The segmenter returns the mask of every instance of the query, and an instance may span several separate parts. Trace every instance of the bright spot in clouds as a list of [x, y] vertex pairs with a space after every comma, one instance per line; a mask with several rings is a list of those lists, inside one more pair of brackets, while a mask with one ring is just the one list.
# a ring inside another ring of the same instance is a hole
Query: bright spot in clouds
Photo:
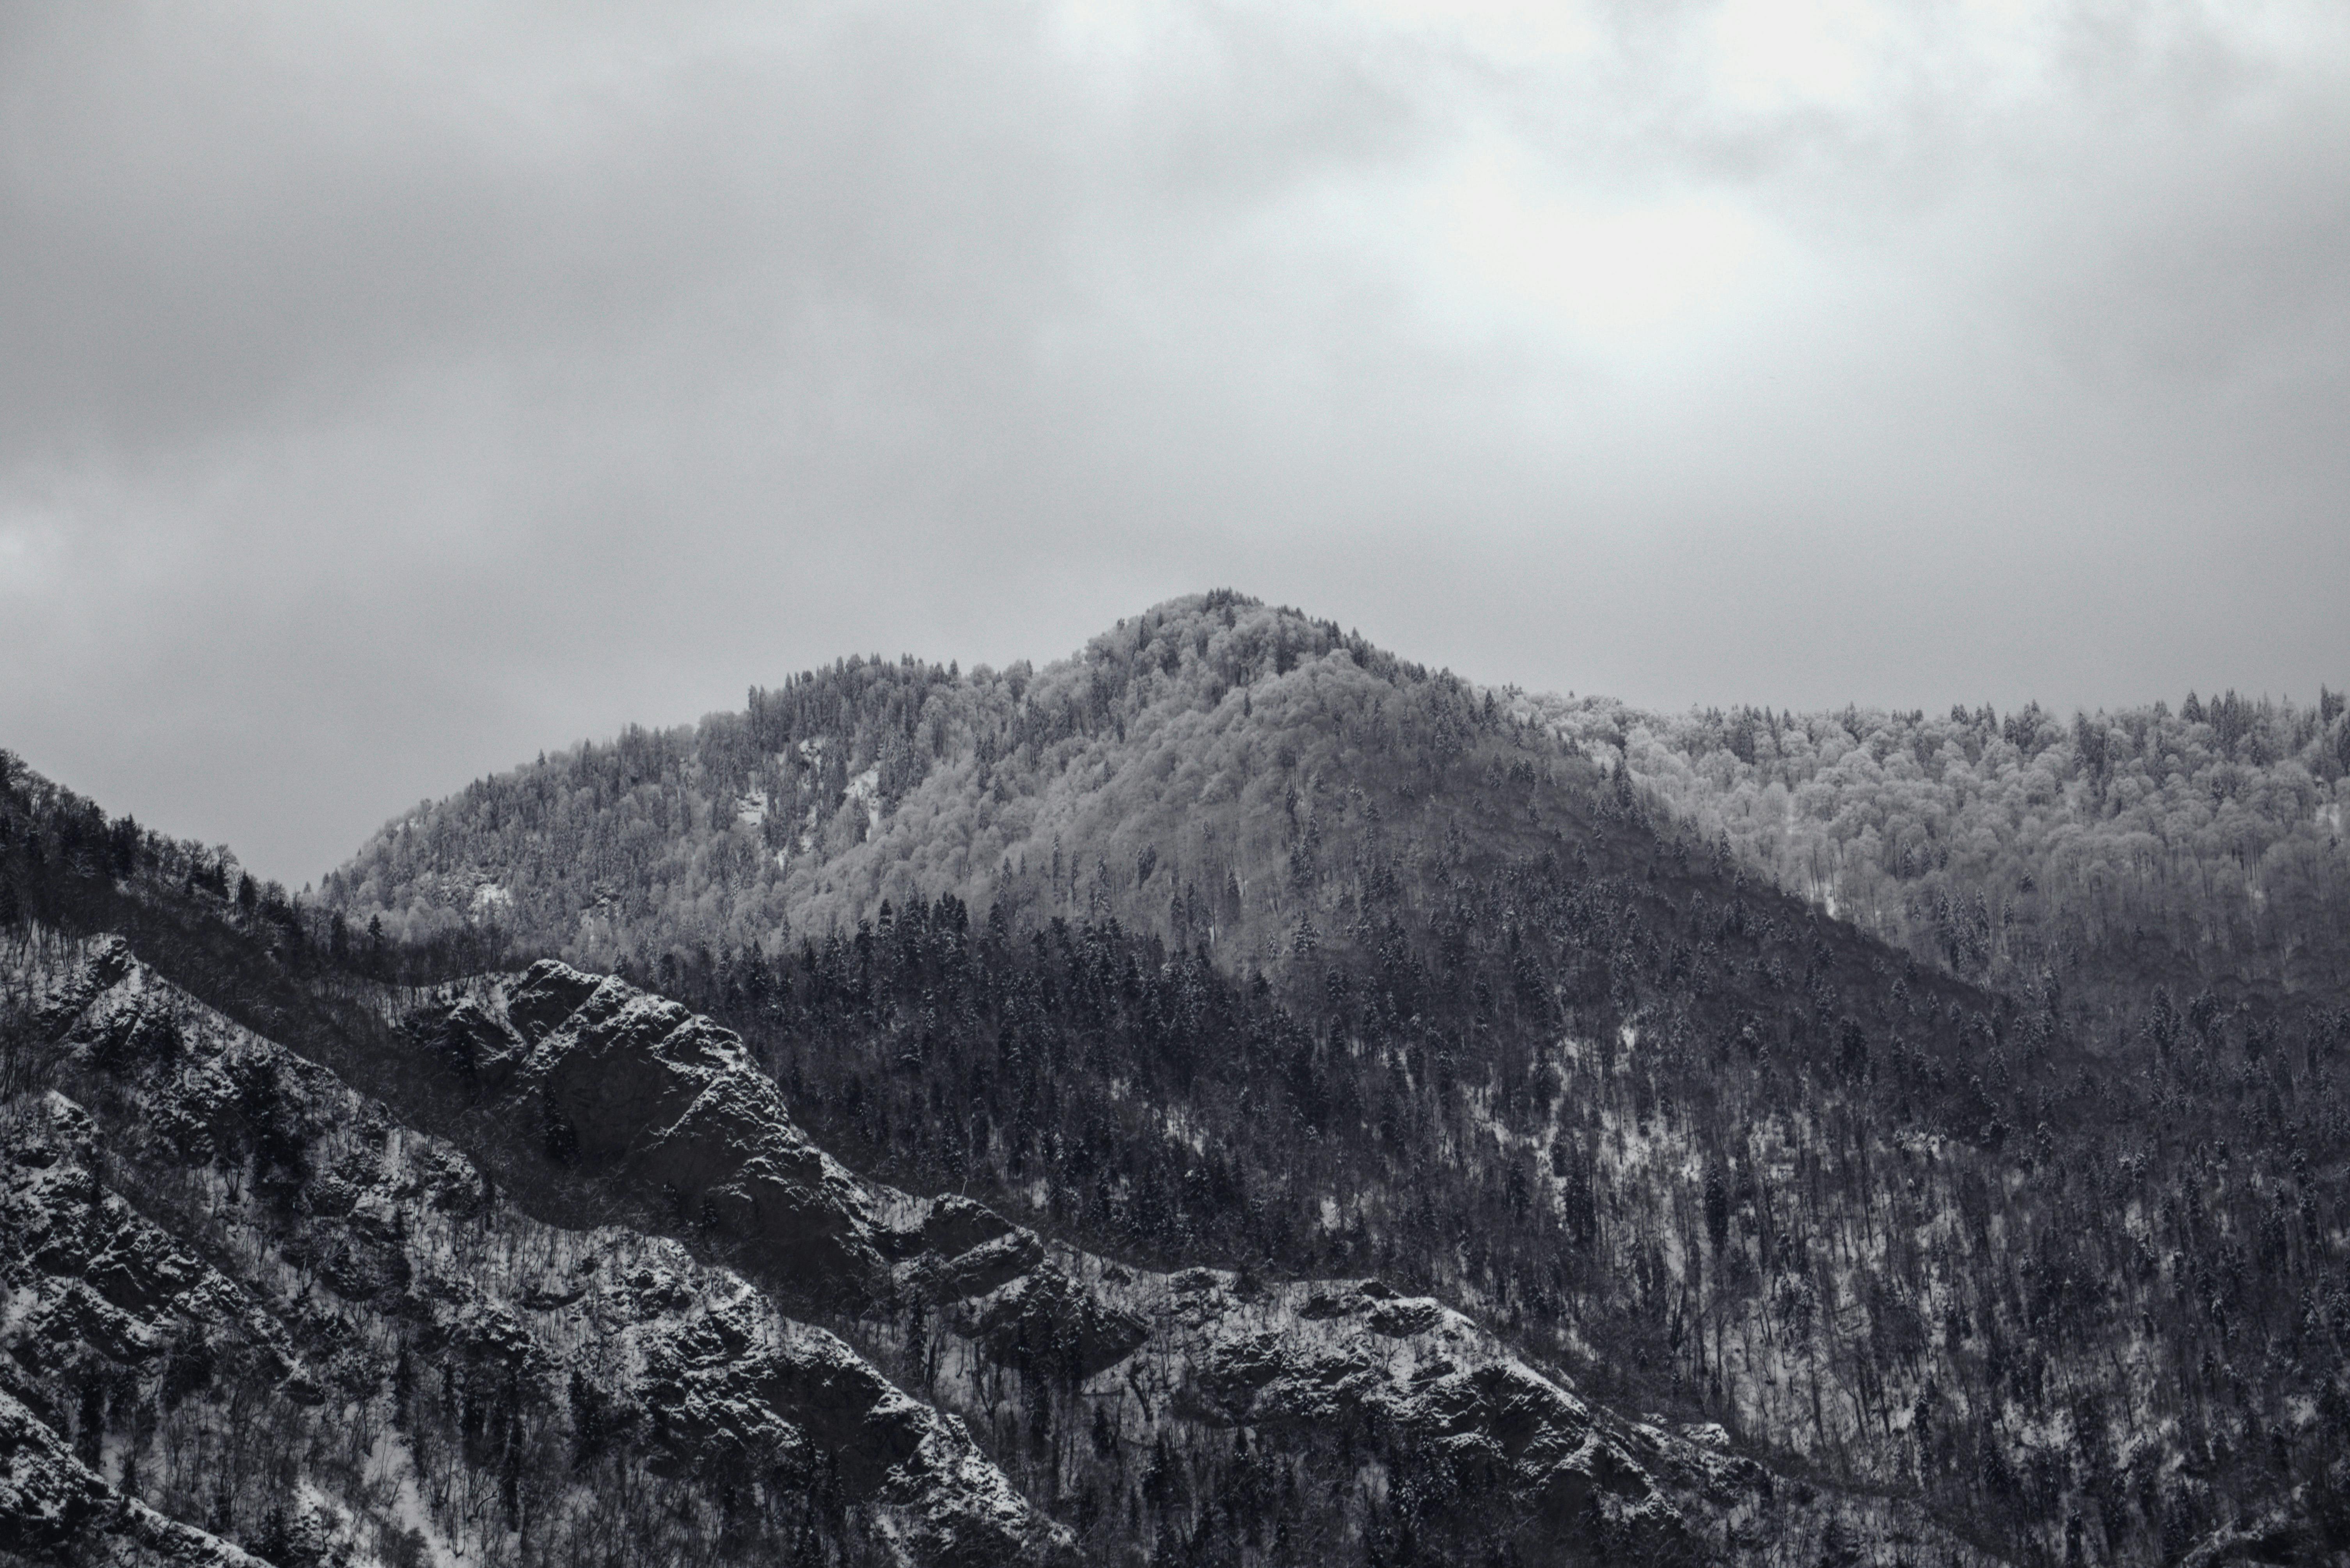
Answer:
[[1725, 0], [1712, 16], [1713, 75], [1718, 92], [1731, 107], [1768, 111], [1804, 106], [1857, 107], [1878, 71], [1877, 49], [1888, 29], [1887, 8], [1866, 0]]
[[55, 522], [31, 515], [0, 515], [0, 595], [30, 595], [40, 590], [47, 581], [50, 563], [60, 543]]
[[1556, 187], [1533, 160], [1508, 145], [1488, 142], [1470, 148], [1427, 194], [1429, 256], [1422, 275], [1434, 279], [1462, 278], [1483, 296], [1455, 299], [1456, 309], [1497, 305], [1509, 325], [1546, 327], [1601, 350], [1635, 351], [1676, 328], [1690, 329], [1721, 310], [1753, 270], [1763, 247], [1759, 226], [1725, 194], [1700, 192], [1617, 202]]

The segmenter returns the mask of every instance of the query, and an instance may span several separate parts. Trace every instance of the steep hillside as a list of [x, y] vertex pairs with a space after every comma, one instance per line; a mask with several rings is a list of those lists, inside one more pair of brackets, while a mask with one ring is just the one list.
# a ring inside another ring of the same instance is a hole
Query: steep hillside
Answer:
[[[1608, 1414], [1442, 1303], [1361, 1278], [1274, 1282], [1199, 1267], [1169, 1274], [1043, 1239], [961, 1196], [922, 1200], [825, 1168], [831, 1243], [810, 1249], [809, 1203], [770, 1200], [779, 1183], [776, 1129], [789, 1126], [772, 1083], [704, 1020], [622, 982], [543, 961], [521, 978], [463, 987], [410, 1018], [410, 1033], [508, 1129], [500, 1165], [513, 1189], [594, 1187], [752, 1273], [783, 1301], [832, 1300], [844, 1333], [925, 1397], [960, 1413], [1030, 1496], [1065, 1503], [1087, 1562], [1143, 1561], [1175, 1545], [1216, 1561], [1351, 1561], [1366, 1551], [1458, 1561], [1502, 1551], [1528, 1564], [1609, 1558], [1784, 1561], [1832, 1530], [1874, 1543], [1939, 1537], [1911, 1506], [1810, 1490], [1782, 1498], [1764, 1467], [1725, 1452], [1721, 1437]], [[479, 1073], [484, 1061], [518, 1063], [511, 1077]]]
[[[809, 1143], [734, 1036], [658, 996], [556, 964], [404, 994], [286, 962], [216, 912], [142, 877], [88, 877], [44, 849], [0, 945], [7, 1013], [0, 1270], [10, 1304], [0, 1343], [11, 1485], [0, 1494], [0, 1537], [39, 1558], [239, 1563], [235, 1540], [271, 1562], [636, 1562], [655, 1555], [843, 1563], [1475, 1561], [1812, 1563], [1823, 1552], [1980, 1561], [1909, 1503], [1773, 1474], [1719, 1431], [1613, 1414], [1442, 1303], [1361, 1278], [1277, 1282], [1201, 1268], [1167, 1274], [1052, 1241], [962, 1197], [924, 1199], [859, 1179]], [[273, 1016], [307, 1054], [254, 1033], [165, 980], [120, 938], [70, 938], [24, 920], [109, 909], [248, 1013]], [[385, 1099], [355, 1092], [343, 1074], [390, 1085]]]
[[[0, 1343], [0, 1391], [36, 1438], [72, 1449], [99, 1487], [135, 1500], [117, 1534], [158, 1515], [202, 1524], [271, 1562], [473, 1560], [572, 1563], [681, 1552], [745, 1562], [816, 1551], [820, 1560], [1004, 1563], [1065, 1557], [1066, 1542], [952, 1424], [900, 1393], [832, 1334], [787, 1319], [738, 1275], [695, 1262], [685, 1248], [622, 1225], [554, 1228], [526, 1214], [469, 1151], [409, 1127], [318, 1065], [203, 1008], [109, 940], [23, 940], [5, 955], [11, 992], [35, 1000], [10, 1044], [47, 1083], [0, 1104], [9, 1153], [0, 1192], [0, 1261], [11, 1305]], [[0, 1523], [49, 1511], [29, 1485]], [[50, 1544], [70, 1544], [90, 1528], [66, 1523]]]
[[[727, 1025], [816, 1147], [903, 1191], [965, 1193], [1050, 1247], [1173, 1281], [1204, 1266], [1243, 1303], [1337, 1278], [1448, 1302], [1503, 1353], [1596, 1403], [1725, 1433], [1779, 1475], [1911, 1500], [1978, 1550], [2012, 1561], [2160, 1562], [2196, 1552], [2323, 1560], [2350, 1548], [2350, 1135], [2334, 1081], [2350, 1022], [2316, 982], [2149, 944], [2142, 970], [2077, 947], [2033, 967], [2020, 934], [1997, 962], [1888, 945], [1766, 876], [1752, 845], [1671, 815], [1615, 746], [1595, 761], [1553, 711], [1418, 670], [1301, 618], [1222, 596], [1150, 611], [1053, 670], [997, 674], [845, 663], [690, 732], [580, 749], [418, 813], [369, 846], [316, 909], [21, 780], [13, 867], [26, 902], [133, 939], [294, 1026], [358, 981], [452, 979], [511, 945], [604, 964]], [[589, 1189], [554, 1155], [589, 1124], [511, 1095], [529, 1025], [479, 992], [484, 1054], [432, 1023], [422, 1075], [412, 1053], [359, 1052], [338, 1069], [419, 1117], [498, 1116], [520, 1184], [551, 1206]], [[1074, 1410], [1005, 1411], [998, 1383], [973, 1433], [1014, 1481], [1089, 1543], [1170, 1539], [1136, 1480], [1127, 1534], [1060, 1465]], [[857, 1305], [856, 1288], [803, 1303], [906, 1388], [927, 1388], [908, 1323]], [[669, 1174], [627, 1200], [626, 1223], [719, 1243], [736, 1202]], [[889, 1222], [806, 1233], [835, 1283], [897, 1277]], [[1361, 1545], [1401, 1526], [1336, 1502], [1305, 1529]], [[788, 1303], [796, 1285], [740, 1251], [720, 1258]], [[2305, 907], [2274, 900], [2280, 932], [2314, 945]], [[1211, 1439], [1174, 1432], [1169, 1450], [1192, 1464]], [[1423, 1489], [1407, 1517], [1452, 1529]], [[1489, 1477], [1465, 1495], [1525, 1496]]]

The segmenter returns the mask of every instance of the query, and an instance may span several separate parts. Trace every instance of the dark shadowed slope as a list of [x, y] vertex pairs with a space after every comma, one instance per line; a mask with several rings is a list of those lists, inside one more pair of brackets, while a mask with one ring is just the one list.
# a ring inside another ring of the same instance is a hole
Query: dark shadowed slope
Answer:
[[[1213, 1561], [1810, 1562], [1824, 1542], [1929, 1548], [1941, 1562], [1975, 1560], [1908, 1503], [1794, 1482], [1729, 1451], [1720, 1432], [1614, 1415], [1440, 1302], [1358, 1278], [1278, 1284], [1206, 1269], [1161, 1273], [1053, 1242], [962, 1198], [920, 1199], [858, 1179], [810, 1145], [735, 1036], [657, 996], [555, 964], [406, 998], [323, 971], [303, 977], [237, 923], [137, 876], [113, 884], [65, 868], [44, 848], [43, 875], [11, 882], [45, 913], [107, 906], [247, 1011], [270, 1013], [307, 1056], [236, 1024], [163, 979], [119, 939], [73, 940], [16, 919], [6, 950], [9, 1016], [6, 1367], [28, 1454], [86, 1450], [84, 1492], [140, 1499], [285, 1562], [461, 1554], [490, 1562], [632, 1562], [678, 1551], [718, 1560], [1139, 1563], [1174, 1548]], [[87, 1507], [64, 1544], [91, 1549], [99, 1515]], [[167, 1527], [126, 1501], [107, 1504], [152, 1535]], [[390, 1086], [384, 1100], [353, 1092], [335, 1069]], [[47, 1506], [19, 1490], [16, 1526]]]

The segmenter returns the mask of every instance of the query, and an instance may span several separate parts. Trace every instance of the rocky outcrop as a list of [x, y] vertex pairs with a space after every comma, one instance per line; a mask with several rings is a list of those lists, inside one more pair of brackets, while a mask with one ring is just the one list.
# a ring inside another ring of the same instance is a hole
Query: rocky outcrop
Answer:
[[[57, 1088], [0, 1106], [0, 1354], [1, 1516], [28, 1550], [85, 1551], [99, 1538], [172, 1562], [204, 1562], [197, 1520], [280, 1563], [454, 1554], [496, 1563], [527, 1551], [557, 1559], [619, 1534], [656, 1553], [719, 1540], [722, 1561], [841, 1551], [911, 1563], [1041, 1563], [1066, 1556], [1066, 1534], [1029, 1503], [954, 1418], [909, 1397], [837, 1334], [784, 1315], [770, 1293], [671, 1241], [620, 1226], [565, 1230], [531, 1219], [506, 1199], [494, 1166], [407, 1126], [320, 1067], [202, 1008], [109, 943], [49, 979], [41, 1028], [55, 1031]], [[445, 1072], [471, 1072], [485, 1095], [546, 1096], [587, 1133], [586, 1154], [647, 1183], [687, 1178], [698, 1193], [730, 1185], [806, 1248], [828, 1236], [827, 1280], [887, 1276], [861, 1210], [839, 1224], [806, 1194], [858, 1189], [783, 1121], [728, 1098], [743, 1085], [723, 1039], [629, 999], [524, 1041], [505, 1011], [444, 1013], [432, 1049]], [[666, 1115], [667, 1142], [621, 1116], [597, 1074]]]
[[[1718, 1429], [1690, 1432], [1595, 1408], [1555, 1370], [1534, 1367], [1459, 1311], [1364, 1280], [1251, 1285], [1218, 1270], [1140, 1271], [1048, 1241], [966, 1198], [921, 1199], [860, 1179], [814, 1147], [733, 1033], [627, 983], [550, 962], [446, 999], [407, 1021], [409, 1033], [501, 1118], [514, 1147], [671, 1222], [679, 1237], [782, 1295], [827, 1302], [843, 1331], [941, 1407], [961, 1411], [1028, 1495], [1128, 1510], [1128, 1523], [1083, 1537], [1081, 1551], [1129, 1558], [1142, 1537], [1192, 1541], [1213, 1521], [1208, 1498], [1235, 1452], [1284, 1456], [1292, 1493], [1315, 1488], [1326, 1500], [1299, 1505], [1299, 1528], [1370, 1549], [1399, 1495], [1432, 1538], [1510, 1551], [1530, 1564], [1617, 1558], [1790, 1562], [1820, 1541], [1929, 1543], [1954, 1564], [1979, 1559], [1897, 1500], [1844, 1497], [1781, 1481], [1759, 1461], [1730, 1453]], [[864, 1455], [868, 1485], [920, 1451], [911, 1416], [880, 1390], [786, 1340], [761, 1341], [732, 1315], [712, 1311], [661, 1344], [654, 1407], [667, 1429], [730, 1453], [781, 1451], [754, 1412], [789, 1404], [801, 1438]], [[857, 1415], [844, 1429], [824, 1413], [834, 1400]]]
[[[416, 1065], [459, 1110], [440, 1137], [352, 1090], [328, 1070], [197, 1005], [110, 942], [39, 978], [57, 1089], [7, 1102], [0, 1179], [0, 1517], [28, 1551], [136, 1563], [306, 1562], [584, 1555], [619, 1537], [648, 1556], [715, 1550], [721, 1561], [864, 1554], [908, 1563], [1139, 1563], [1171, 1552], [1243, 1563], [1508, 1554], [1523, 1564], [1623, 1560], [1806, 1563], [1854, 1549], [1965, 1564], [1981, 1559], [1895, 1501], [1842, 1495], [1788, 1480], [1706, 1432], [1607, 1411], [1446, 1303], [1361, 1280], [1260, 1283], [1216, 1270], [1143, 1271], [1054, 1242], [964, 1197], [919, 1198], [860, 1179], [812, 1145], [734, 1035], [634, 987], [554, 964], [452, 992], [404, 1020]], [[556, 1226], [517, 1200], [536, 1189], [601, 1192], [597, 1208], [642, 1223]]]
[[444, 1069], [561, 1163], [577, 1162], [629, 1192], [657, 1198], [657, 1210], [730, 1243], [773, 1281], [801, 1299], [855, 1299], [877, 1288], [887, 1276], [880, 1225], [862, 1185], [800, 1133], [769, 1078], [757, 1071], [736, 1036], [686, 1009], [623, 983], [548, 961], [485, 999], [468, 997], [411, 1020], [411, 1031]]
[[[1393, 1298], [1372, 1282], [1367, 1290], [1292, 1285], [1252, 1302], [1229, 1301], [1220, 1284], [1208, 1284], [1216, 1310], [1202, 1313], [1188, 1388], [1224, 1422], [1266, 1428], [1326, 1423], [1367, 1408], [1484, 1480], [1554, 1533], [1600, 1521], [1620, 1532], [1680, 1522], [1622, 1428], [1602, 1422], [1584, 1401], [1520, 1362], [1463, 1316], [1427, 1298]], [[1673, 1458], [1718, 1486], [1752, 1485], [1762, 1471], [1675, 1442]], [[1646, 1432], [1641, 1446], [1655, 1456], [1669, 1444]]]

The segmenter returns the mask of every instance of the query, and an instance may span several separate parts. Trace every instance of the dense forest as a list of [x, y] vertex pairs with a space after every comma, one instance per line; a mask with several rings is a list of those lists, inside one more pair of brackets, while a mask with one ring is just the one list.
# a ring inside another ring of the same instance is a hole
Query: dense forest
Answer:
[[[1326, 969], [1326, 1006], [1305, 1019], [1207, 965], [1105, 927], [1054, 925], [1017, 939], [948, 899], [772, 963], [753, 953], [677, 966], [661, 980], [744, 1029], [806, 1116], [838, 1147], [914, 1184], [962, 1180], [1047, 1228], [1132, 1255], [1219, 1260], [1287, 1273], [1371, 1273], [1461, 1300], [1618, 1396], [1683, 1409], [1879, 1484], [1923, 1486], [1956, 1516], [2014, 1521], [2019, 1554], [2085, 1528], [2100, 1558], [2179, 1548], [2286, 1476], [2325, 1488], [2342, 1405], [2344, 1131], [2331, 1084], [2345, 1020], [2280, 1041], [2199, 1000], [2181, 1011], [2158, 995], [2127, 1038], [2080, 1040], [2052, 995], [2031, 1012], [1887, 963], [1765, 898], [1710, 907], [1701, 888], [1576, 883], [1552, 867], [1513, 867], [1492, 891], [1523, 914], [1510, 929], [1455, 931], [1452, 968]], [[1579, 975], [1565, 997], [1526, 976]]]
[[2340, 710], [2219, 701], [2059, 725], [2043, 714], [1644, 717], [1610, 704], [1482, 691], [1297, 615], [1219, 594], [1148, 611], [1058, 666], [996, 671], [857, 659], [753, 694], [745, 711], [552, 756], [395, 821], [309, 902], [249, 881], [222, 852], [158, 841], [19, 773], [10, 789], [7, 899], [140, 867], [298, 967], [420, 982], [546, 952], [624, 974], [736, 1028], [815, 1137], [858, 1168], [916, 1191], [964, 1190], [1048, 1236], [1162, 1269], [1208, 1263], [1266, 1280], [1366, 1275], [1444, 1297], [1613, 1402], [1722, 1428], [1783, 1469], [1918, 1499], [1981, 1550], [2012, 1562], [2332, 1561], [2350, 1536], [2350, 1136], [2338, 1084], [2350, 1023], [2345, 992]]
[[[698, 729], [551, 759], [394, 825], [332, 889], [349, 909], [432, 930], [477, 904], [538, 942], [626, 967], [742, 1026], [825, 1137], [910, 1179], [966, 1180], [1097, 1245], [1293, 1272], [1368, 1269], [1455, 1295], [1625, 1394], [1701, 1413], [1834, 1472], [1928, 1490], [1956, 1515], [2014, 1521], [2012, 1549], [2130, 1559], [2232, 1521], [2238, 1483], [2319, 1496], [2341, 1355], [2342, 971], [2323, 962], [2345, 882], [2329, 827], [2340, 712], [2242, 704], [2062, 727], [2042, 716], [1690, 722], [1693, 767], [1617, 709], [1482, 693], [1297, 616], [1215, 597], [1160, 607], [1050, 670], [994, 674], [866, 662], [814, 674]], [[671, 874], [622, 873], [591, 901], [554, 890], [566, 868], [635, 845]]]
[[2324, 690], [2313, 708], [2229, 693], [2063, 721], [2033, 704], [2007, 715], [1956, 708], [1945, 718], [1856, 710], [1802, 715], [1748, 709], [1665, 717], [1603, 700], [1517, 699], [1513, 707], [1630, 778], [1679, 820], [1723, 839], [1765, 875], [1953, 972], [2027, 987], [2046, 969], [2098, 982], [2209, 986], [2231, 996], [2316, 994], [2339, 1004], [2350, 979], [2350, 855], [2344, 843], [2350, 735], [2343, 695]]
[[[34, 1558], [240, 1565], [236, 1542], [273, 1562], [634, 1562], [652, 1544], [703, 1561], [1031, 1563], [1147, 1563], [1741, 1562], [1779, 1568], [1874, 1542], [1925, 1543], [1950, 1568], [1983, 1561], [1908, 1499], [1774, 1480], [1712, 1428], [1595, 1411], [1505, 1342], [1430, 1300], [1367, 1279], [1277, 1283], [1269, 1269], [1157, 1271], [1044, 1242], [960, 1196], [919, 1200], [813, 1162], [773, 1084], [704, 1020], [626, 985], [539, 963], [527, 975], [417, 981], [469, 954], [334, 945], [331, 921], [176, 875], [178, 850], [22, 775], [9, 803], [8, 910], [0, 936], [0, 1279], [13, 1304], [0, 1333], [0, 1521]], [[809, 1274], [805, 1244], [712, 1219], [727, 1170], [768, 1185], [814, 1174], [842, 1234], [896, 1280]], [[515, 1049], [537, 1073], [565, 1012], [572, 1098], [515, 1085]], [[1024, 991], [1021, 949], [992, 931], [963, 955]], [[679, 1075], [687, 1121], [665, 1125], [646, 1075]], [[651, 1170], [608, 1152], [633, 1124], [660, 1155]], [[941, 904], [935, 931], [952, 968], [967, 913]], [[969, 1424], [937, 1425], [874, 1367]], [[1159, 1251], [1149, 1225], [1122, 1229], [1128, 1258]], [[1263, 1019], [1265, 1002], [1226, 992], [1215, 1004]], [[777, 1304], [847, 1335], [770, 1315]]]

